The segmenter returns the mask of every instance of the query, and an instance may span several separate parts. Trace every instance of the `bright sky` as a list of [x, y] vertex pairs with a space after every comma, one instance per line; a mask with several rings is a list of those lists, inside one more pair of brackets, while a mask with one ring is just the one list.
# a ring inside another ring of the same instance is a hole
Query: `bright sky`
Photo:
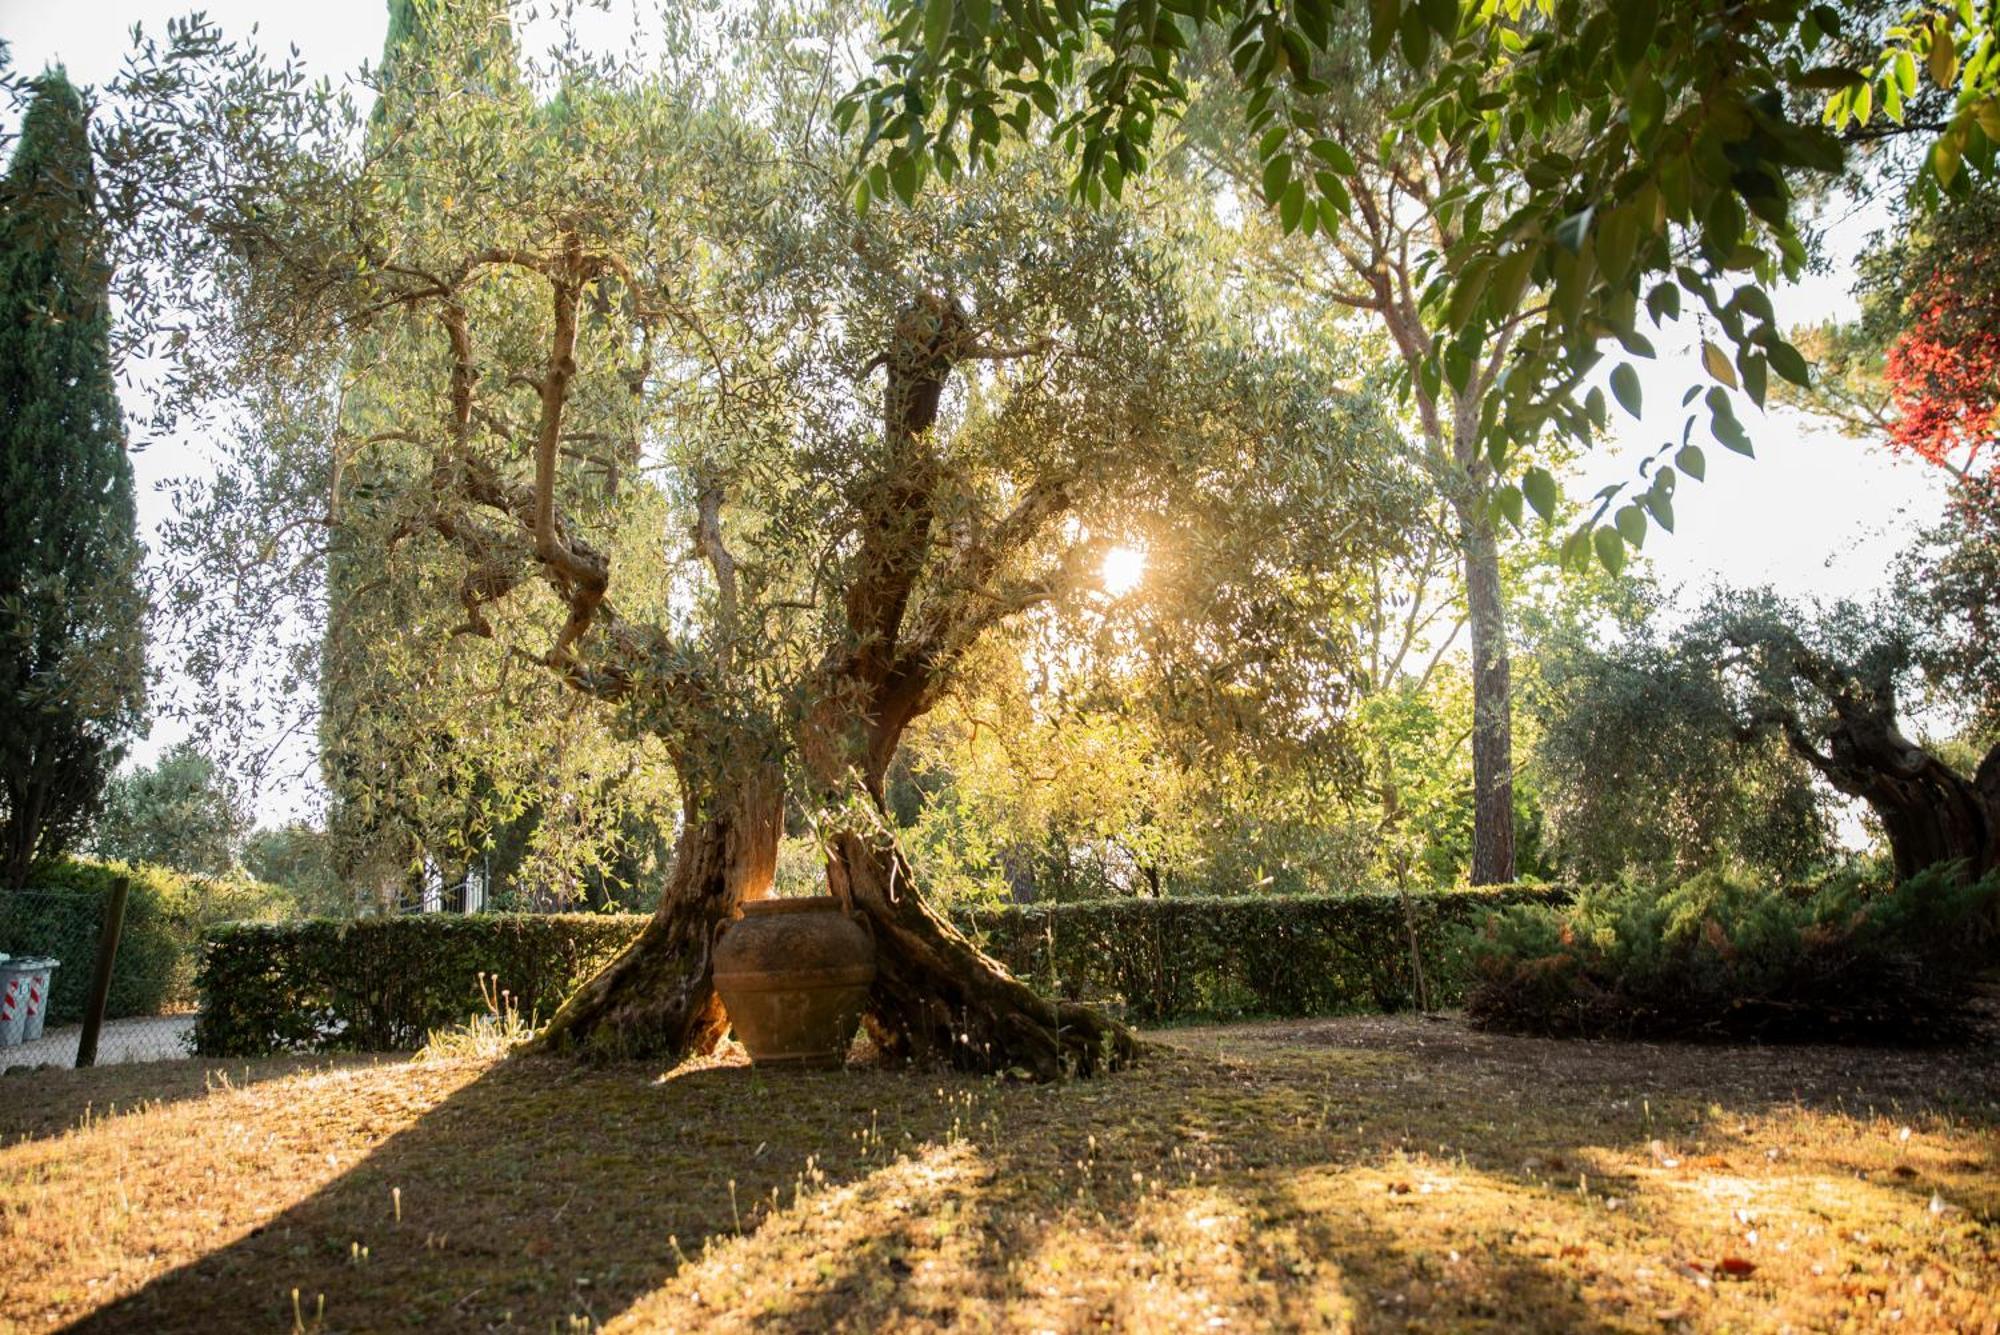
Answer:
[[[1907, 529], [1901, 517], [1937, 514], [1944, 494], [1940, 476], [1782, 412], [1761, 418], [1745, 404], [1738, 408], [1758, 448], [1756, 461], [1741, 458], [1706, 440], [1708, 481], [1685, 484], [1676, 499], [1677, 533], [1650, 537], [1644, 554], [1667, 587], [1685, 586], [1690, 596], [1715, 583], [1769, 583], [1800, 596], [1866, 595], [1879, 587]], [[194, 5], [166, 0], [0, 0], [0, 34], [9, 44], [15, 69], [30, 72], [60, 61], [78, 84], [102, 84], [116, 75], [136, 22], [155, 34]], [[336, 80], [380, 56], [387, 6], [367, 0], [303, 3], [298, 0], [208, 0], [199, 7], [228, 35], [257, 27], [260, 44], [272, 52], [296, 45], [307, 72]], [[1573, 485], [1580, 494], [1635, 475], [1637, 462], [1663, 439], [1679, 436], [1681, 390], [1706, 379], [1691, 351], [1657, 338], [1663, 356], [1641, 370], [1647, 416], [1635, 423], [1613, 406], [1613, 440], [1586, 458]], [[1835, 227], [1829, 248], [1836, 272], [1777, 296], [1780, 318], [1793, 325], [1848, 311], [1849, 264], [1883, 216], [1879, 208], [1863, 208]], [[149, 534], [166, 514], [161, 483], [205, 466], [200, 449], [184, 443], [161, 443], [135, 457], [142, 524]], [[285, 819], [306, 806], [305, 786], [293, 782], [259, 796], [260, 819]], [[138, 751], [147, 760], [180, 735], [162, 724]], [[626, 17], [590, 24], [624, 38], [631, 20]], [[530, 23], [524, 44], [534, 50], [545, 44]]]
[[[1735, 455], [1708, 437], [1703, 425], [1693, 439], [1705, 449], [1707, 481], [1683, 481], [1675, 500], [1676, 534], [1649, 534], [1645, 550], [1654, 573], [1668, 589], [1682, 585], [1691, 599], [1713, 583], [1771, 584], [1787, 594], [1816, 597], [1865, 596], [1883, 586], [1893, 557], [1909, 540], [1902, 515], [1923, 521], [1941, 512], [1945, 493], [1943, 472], [1841, 435], [1814, 420], [1782, 409], [1763, 415], [1739, 395], [1736, 406], [1757, 451], [1754, 460]], [[1698, 333], [1685, 311], [1681, 322], [1655, 341], [1662, 355], [1654, 363], [1638, 362], [1645, 417], [1636, 422], [1611, 403], [1611, 442], [1582, 461], [1573, 490], [1581, 498], [1601, 486], [1634, 477], [1637, 463], [1667, 439], [1678, 441], [1683, 417], [1680, 401], [1687, 386], [1713, 384], [1697, 360]], [[1774, 294], [1774, 307], [1783, 323], [1794, 327], [1853, 314], [1852, 263], [1887, 216], [1880, 200], [1834, 215], [1826, 246], [1835, 271]]]

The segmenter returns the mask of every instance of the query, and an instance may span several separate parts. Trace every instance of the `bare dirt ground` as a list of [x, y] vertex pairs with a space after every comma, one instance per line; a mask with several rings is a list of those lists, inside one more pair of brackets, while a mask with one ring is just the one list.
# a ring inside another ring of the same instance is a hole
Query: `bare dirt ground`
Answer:
[[2000, 1329], [2000, 1052], [1991, 1046], [1915, 1051], [1557, 1042], [1486, 1035], [1450, 1021], [1376, 1017], [1164, 1031], [1138, 1071], [1052, 1088], [870, 1069], [778, 1076], [745, 1069], [740, 1056], [665, 1073], [642, 1065], [587, 1068], [538, 1060], [192, 1062], [0, 1078], [0, 1328], [211, 1332], [224, 1329], [1024, 1330], [1307, 1329], [1415, 1330]]

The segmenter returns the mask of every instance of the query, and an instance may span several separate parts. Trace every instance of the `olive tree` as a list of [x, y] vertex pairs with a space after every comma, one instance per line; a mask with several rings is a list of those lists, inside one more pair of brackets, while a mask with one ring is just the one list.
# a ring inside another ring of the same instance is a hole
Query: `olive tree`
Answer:
[[[671, 1055], [706, 1049], [725, 1028], [707, 953], [716, 923], [770, 888], [787, 811], [814, 832], [832, 892], [871, 921], [881, 950], [868, 1023], [885, 1053], [984, 1070], [1092, 1071], [1132, 1055], [1130, 1035], [1091, 1010], [1040, 998], [936, 915], [885, 817], [885, 776], [908, 726], [938, 702], [970, 650], [999, 625], [1091, 584], [1118, 516], [1168, 499], [1190, 478], [1287, 452], [1325, 402], [1311, 382], [1223, 329], [1199, 327], [1143, 216], [1081, 213], [1035, 156], [910, 208], [852, 212], [825, 112], [795, 78], [740, 88], [711, 71], [695, 81], [559, 53], [536, 102], [451, 78], [486, 20], [476, 5], [429, 13], [442, 96], [409, 101], [406, 127], [364, 143], [351, 109], [196, 26], [139, 57], [127, 86], [154, 94], [104, 146], [133, 180], [131, 244], [173, 256], [183, 280], [150, 308], [199, 310], [198, 333], [179, 340], [184, 398], [225, 389], [261, 407], [239, 444], [245, 473], [323, 478], [354, 450], [388, 441], [425, 465], [381, 470], [378, 539], [456, 562], [442, 653], [478, 653], [553, 678], [668, 755], [681, 799], [679, 838], [657, 912], [635, 944], [561, 1007], [543, 1040], [552, 1047]], [[246, 489], [206, 531], [255, 537], [310, 564], [326, 531], [350, 535], [334, 486]], [[375, 337], [406, 347], [402, 394], [373, 411], [364, 438], [339, 403], [351, 350]], [[652, 507], [659, 525], [642, 541], [625, 507]], [[600, 470], [607, 456], [635, 483], [610, 492]]]

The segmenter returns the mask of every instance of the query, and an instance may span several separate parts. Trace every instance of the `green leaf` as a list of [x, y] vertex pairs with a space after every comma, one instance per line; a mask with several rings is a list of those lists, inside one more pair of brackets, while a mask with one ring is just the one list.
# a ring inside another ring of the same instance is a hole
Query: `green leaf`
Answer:
[[1502, 256], [1496, 264], [1491, 286], [1495, 296], [1494, 308], [1503, 318], [1519, 309], [1531, 275], [1536, 256], [1533, 247], [1522, 246]]
[[1720, 387], [1708, 389], [1705, 400], [1711, 415], [1711, 432], [1726, 448], [1746, 456], [1753, 456], [1752, 445], [1740, 422], [1736, 418], [1726, 393]]
[[1265, 165], [1262, 178], [1264, 198], [1267, 204], [1275, 204], [1282, 197], [1290, 180], [1291, 159], [1288, 154], [1280, 154], [1271, 158]]
[[1412, 70], [1422, 70], [1428, 58], [1432, 35], [1431, 26], [1426, 22], [1421, 8], [1415, 4], [1402, 11], [1398, 28], [1402, 55]]
[[1484, 256], [1469, 262], [1452, 287], [1446, 315], [1447, 327], [1454, 332], [1462, 331], [1469, 325], [1486, 290], [1491, 274], [1491, 264]]
[[1617, 30], [1614, 53], [1620, 66], [1628, 70], [1644, 57], [1650, 45], [1659, 20], [1659, 0], [1622, 0], [1614, 6], [1617, 22]]
[[1371, 62], [1378, 64], [1388, 55], [1395, 41], [1400, 13], [1399, 0], [1370, 0], [1368, 46]]
[[902, 156], [889, 167], [889, 183], [895, 194], [907, 206], [913, 204], [920, 179], [920, 161], [915, 155], [905, 151]]
[[1622, 573], [1626, 563], [1625, 541], [1617, 530], [1609, 527], [1599, 527], [1592, 535], [1592, 545], [1601, 564], [1614, 576]]
[[1597, 257], [1600, 269], [1608, 279], [1615, 281], [1624, 277], [1634, 258], [1641, 231], [1641, 221], [1635, 209], [1628, 206], [1613, 210], [1606, 215], [1599, 227]]
[[1559, 501], [1559, 490], [1553, 475], [1545, 468], [1537, 466], [1528, 469], [1522, 479], [1521, 488], [1528, 502], [1543, 520], [1550, 521], [1555, 517]]
[[1636, 549], [1642, 547], [1647, 529], [1646, 515], [1637, 504], [1628, 504], [1619, 508], [1614, 515], [1614, 524], [1617, 531], [1627, 544]]
[[1795, 86], [1808, 90], [1831, 91], [1848, 89], [1859, 85], [1866, 77], [1860, 69], [1846, 66], [1826, 66], [1808, 70], [1793, 81]]
[[1739, 350], [1738, 365], [1741, 374], [1744, 391], [1754, 404], [1761, 409], [1765, 406], [1767, 390], [1767, 363], [1764, 355], [1746, 348]]
[[1810, 369], [1805, 359], [1792, 344], [1780, 338], [1774, 338], [1766, 344], [1765, 352], [1771, 368], [1786, 380], [1802, 388], [1809, 388], [1811, 383]]
[[1642, 417], [1642, 395], [1639, 377], [1630, 363], [1622, 363], [1611, 372], [1610, 382], [1613, 393], [1622, 407], [1634, 418]]
[[1705, 455], [1699, 447], [1691, 443], [1680, 448], [1675, 455], [1675, 464], [1681, 472], [1699, 481], [1705, 479]]
[[1288, 234], [1297, 229], [1304, 212], [1306, 200], [1305, 182], [1293, 181], [1285, 190], [1279, 200], [1278, 207], [1282, 231]]
[[1310, 146], [1310, 151], [1331, 169], [1345, 176], [1352, 176], [1357, 170], [1356, 163], [1347, 149], [1338, 142], [1328, 139], [1316, 139]]
[[1494, 493], [1492, 509], [1496, 517], [1503, 518], [1517, 530], [1521, 529], [1524, 517], [1522, 492], [1519, 487], [1508, 483]]
[[924, 40], [926, 52], [934, 62], [942, 58], [949, 37], [955, 0], [926, 0], [924, 15]]
[[1656, 488], [1642, 495], [1641, 500], [1657, 524], [1665, 531], [1673, 533], [1675, 524], [1675, 520], [1670, 493]]
[[1580, 572], [1587, 571], [1591, 557], [1591, 535], [1586, 525], [1565, 536], [1559, 555], [1559, 563], [1563, 569]]
[[1955, 44], [1950, 34], [1940, 24], [1933, 27], [1933, 38], [1927, 58], [1927, 68], [1932, 80], [1940, 89], [1950, 90], [1957, 81], [1958, 58]]
[[1329, 171], [1319, 171], [1314, 174], [1314, 181], [1322, 198], [1331, 202], [1341, 214], [1346, 214], [1351, 207], [1351, 199], [1345, 186], [1340, 177]]
[[1298, 0], [1294, 10], [1304, 36], [1318, 49], [1326, 50], [1330, 36], [1330, 0]]
[[1892, 68], [1898, 91], [1905, 97], [1914, 96], [1917, 90], [1917, 73], [1914, 58], [1907, 49], [1897, 51], [1894, 58]]
[[1957, 176], [1961, 165], [1962, 147], [1952, 134], [1947, 133], [1936, 140], [1931, 152], [1931, 166], [1939, 185], [1948, 189]]
[[1671, 282], [1660, 282], [1647, 293], [1646, 304], [1649, 314], [1656, 323], [1678, 318], [1681, 308], [1679, 287]]

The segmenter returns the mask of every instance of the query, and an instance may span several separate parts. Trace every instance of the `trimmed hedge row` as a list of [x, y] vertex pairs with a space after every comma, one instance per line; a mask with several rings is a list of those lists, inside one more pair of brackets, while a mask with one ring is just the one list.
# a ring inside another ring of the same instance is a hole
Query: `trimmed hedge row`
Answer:
[[[1125, 900], [1005, 907], [962, 914], [959, 924], [1017, 974], [1063, 997], [1107, 1004], [1142, 1022], [1306, 1014], [1407, 1007], [1415, 998], [1410, 946], [1413, 930], [1434, 1005], [1459, 998], [1469, 974], [1463, 929], [1505, 905], [1566, 903], [1567, 888], [1505, 887], [1400, 898], [1382, 893], [1272, 898]], [[494, 977], [515, 996], [523, 1014], [546, 1018], [567, 994], [638, 934], [647, 919], [640, 915], [439, 915], [222, 927], [208, 934], [199, 979], [205, 1007], [194, 1038], [202, 1055], [260, 1055], [284, 1050], [395, 1049], [416, 1047], [431, 1030], [468, 1020], [483, 1011], [479, 974]]]
[[1414, 934], [1431, 1005], [1448, 1005], [1461, 998], [1472, 973], [1463, 929], [1496, 910], [1513, 905], [1566, 903], [1573, 893], [1565, 887], [1512, 886], [1414, 895], [1355, 893], [1325, 896], [1131, 899], [1006, 907], [969, 913], [964, 924], [994, 956], [1038, 987], [1069, 999], [1109, 1004], [1139, 1022], [1305, 1015], [1406, 1008], [1418, 1002], [1411, 947]]
[[479, 975], [489, 975], [514, 996], [523, 1015], [546, 1019], [568, 994], [634, 938], [647, 920], [643, 915], [442, 914], [341, 920], [314, 919], [278, 924], [232, 924], [212, 930], [204, 943], [197, 979], [204, 1006], [193, 1037], [199, 1055], [252, 1056], [284, 1051], [391, 1050], [415, 1048], [431, 1031], [469, 1020], [484, 1010]]

